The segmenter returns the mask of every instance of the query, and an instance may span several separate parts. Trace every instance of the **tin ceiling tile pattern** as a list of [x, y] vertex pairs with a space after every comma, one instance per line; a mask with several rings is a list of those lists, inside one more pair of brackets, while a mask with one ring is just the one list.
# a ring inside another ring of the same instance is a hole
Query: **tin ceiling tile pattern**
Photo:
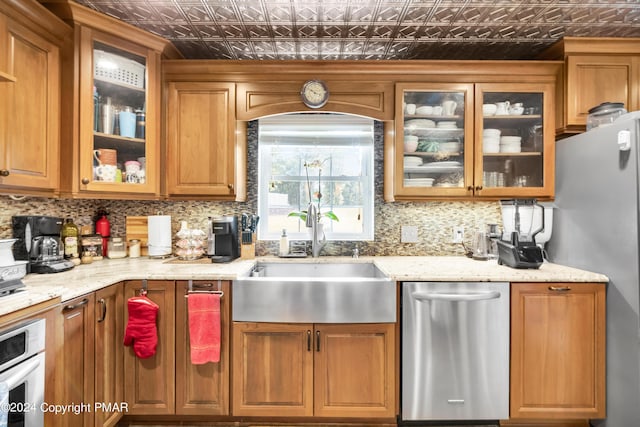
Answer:
[[199, 59], [506, 59], [532, 59], [541, 51], [563, 36], [625, 37], [640, 37], [640, 0], [544, 0], [522, 1], [492, 0], [247, 0], [75, 0], [80, 3], [111, 16], [164, 37], [173, 42], [186, 58]]

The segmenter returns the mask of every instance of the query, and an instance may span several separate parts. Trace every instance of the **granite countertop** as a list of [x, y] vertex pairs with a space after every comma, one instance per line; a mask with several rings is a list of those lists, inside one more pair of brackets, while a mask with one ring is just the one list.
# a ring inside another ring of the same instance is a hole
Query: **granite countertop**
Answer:
[[261, 257], [254, 260], [236, 260], [230, 263], [221, 264], [207, 263], [175, 263], [162, 260], [143, 258], [106, 259], [89, 264], [75, 267], [70, 271], [53, 274], [29, 274], [23, 280], [27, 288], [13, 294], [0, 298], [0, 316], [58, 297], [64, 302], [121, 281], [142, 279], [157, 280], [210, 280], [214, 279], [233, 280], [249, 271], [257, 261], [300, 262], [326, 263], [331, 262], [374, 262], [383, 272], [396, 281], [496, 281], [519, 282], [593, 282], [606, 283], [609, 279], [604, 275], [546, 262], [538, 269], [515, 269], [498, 265], [496, 261], [477, 261], [461, 256], [399, 256], [395, 257], [361, 257], [357, 259], [349, 257], [326, 257], [297, 259], [291, 258]]

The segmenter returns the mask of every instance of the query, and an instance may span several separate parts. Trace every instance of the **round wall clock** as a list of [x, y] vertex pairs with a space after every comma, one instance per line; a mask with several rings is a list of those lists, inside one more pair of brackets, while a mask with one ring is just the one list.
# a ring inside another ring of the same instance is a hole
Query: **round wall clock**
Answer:
[[327, 86], [323, 81], [317, 80], [310, 80], [305, 82], [300, 92], [303, 103], [310, 108], [320, 108], [327, 103], [329, 96], [329, 92]]

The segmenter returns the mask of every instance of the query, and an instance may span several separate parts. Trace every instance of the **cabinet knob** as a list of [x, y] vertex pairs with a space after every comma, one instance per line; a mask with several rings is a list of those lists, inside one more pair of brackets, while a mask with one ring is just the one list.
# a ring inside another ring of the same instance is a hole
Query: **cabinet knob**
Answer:
[[81, 183], [84, 185], [88, 185], [90, 182], [90, 180], [86, 178], [82, 178]]
[[483, 187], [481, 186], [476, 186], [475, 189], [475, 191], [479, 191], [483, 189]]
[[1, 169], [0, 172], [0, 176], [7, 177], [5, 176], [9, 176], [10, 172], [10, 171], [5, 169]]
[[471, 191], [469, 192], [473, 191], [473, 186], [468, 186], [467, 189], [467, 191]]
[[228, 184], [228, 186], [229, 190], [233, 191], [234, 187], [234, 185], [232, 184]]

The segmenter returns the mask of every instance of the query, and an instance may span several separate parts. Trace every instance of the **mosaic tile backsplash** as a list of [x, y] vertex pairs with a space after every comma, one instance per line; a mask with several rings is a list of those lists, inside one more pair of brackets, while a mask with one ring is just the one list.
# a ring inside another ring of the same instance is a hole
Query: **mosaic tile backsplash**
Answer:
[[[451, 244], [452, 226], [463, 226], [465, 230], [465, 242], [470, 244], [474, 230], [485, 229], [488, 223], [502, 224], [499, 202], [400, 202], [386, 203], [383, 199], [383, 162], [382, 125], [376, 122], [375, 159], [375, 180], [376, 184], [375, 207], [375, 239], [369, 242], [331, 241], [323, 248], [322, 255], [351, 255], [356, 244], [362, 256], [385, 255], [461, 255], [465, 252], [461, 244]], [[255, 197], [243, 202], [193, 201], [159, 201], [85, 200], [54, 199], [30, 197], [19, 200], [6, 196], [0, 196], [0, 238], [12, 237], [11, 217], [15, 215], [47, 215], [73, 218], [77, 226], [91, 224], [98, 207], [105, 207], [110, 214], [111, 236], [125, 236], [125, 216], [145, 216], [160, 213], [172, 216], [172, 232], [178, 232], [180, 221], [188, 221], [191, 226], [206, 229], [207, 218], [211, 216], [228, 215], [239, 215], [243, 212], [255, 212], [257, 204]], [[249, 122], [248, 145], [248, 194], [256, 195], [257, 171], [251, 165], [257, 165], [257, 122]], [[418, 226], [419, 243], [400, 243], [401, 225]], [[277, 254], [279, 241], [257, 241], [256, 254], [260, 256]]]

